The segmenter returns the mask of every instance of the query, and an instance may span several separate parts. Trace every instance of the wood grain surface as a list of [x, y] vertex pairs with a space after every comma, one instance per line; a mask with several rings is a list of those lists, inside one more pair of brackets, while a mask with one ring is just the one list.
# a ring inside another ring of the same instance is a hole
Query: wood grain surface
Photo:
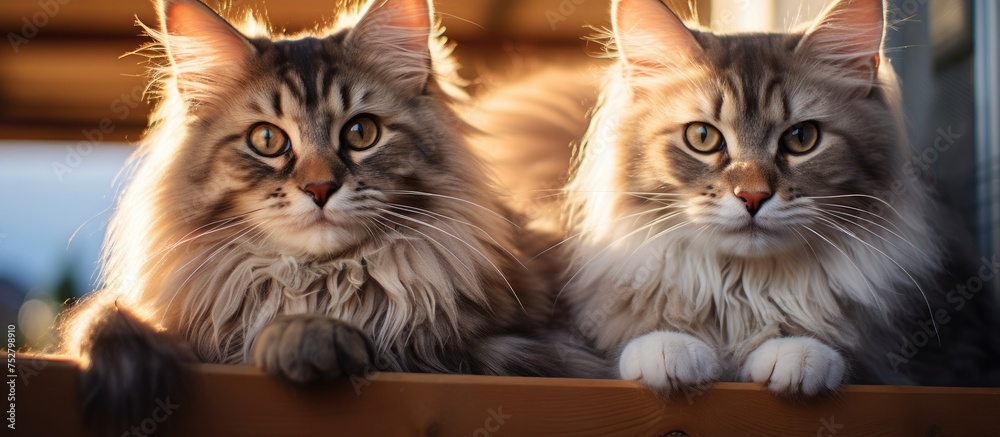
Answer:
[[[623, 381], [381, 373], [324, 385], [298, 387], [268, 378], [252, 367], [200, 365], [189, 368], [195, 391], [189, 398], [165, 400], [173, 406], [170, 416], [153, 410], [148, 421], [135, 426], [163, 430], [169, 427], [178, 435], [298, 436], [303, 435], [390, 436], [755, 436], [979, 436], [1000, 435], [1000, 389], [875, 386], [850, 386], [835, 395], [810, 400], [777, 398], [756, 384], [718, 383], [704, 392], [691, 392], [669, 399], [660, 399], [635, 383]], [[82, 435], [77, 398], [78, 370], [67, 361], [33, 359], [23, 356], [17, 361], [23, 375], [17, 386], [17, 428], [20, 435]]]

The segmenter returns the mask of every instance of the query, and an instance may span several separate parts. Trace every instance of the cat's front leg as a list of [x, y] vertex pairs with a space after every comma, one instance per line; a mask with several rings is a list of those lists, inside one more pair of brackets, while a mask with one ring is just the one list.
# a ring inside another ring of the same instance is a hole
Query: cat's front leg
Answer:
[[762, 384], [773, 392], [784, 395], [792, 395], [801, 394], [809, 396], [816, 395], [822, 390], [834, 391], [842, 385], [847, 368], [847, 362], [843, 355], [829, 346], [815, 339], [807, 337], [786, 337], [767, 340], [750, 354], [740, 371], [740, 380]]
[[707, 343], [689, 334], [665, 331], [655, 331], [631, 340], [624, 349], [619, 361], [619, 371], [622, 379], [635, 380], [661, 393], [668, 395], [684, 388], [706, 386], [718, 378], [721, 368], [717, 352]]
[[368, 337], [358, 329], [341, 321], [318, 315], [296, 315], [277, 318], [269, 323], [255, 341], [253, 348], [253, 364], [261, 368], [267, 373], [273, 376], [299, 383], [305, 383], [346, 377], [363, 374], [374, 358], [374, 349]]
[[83, 365], [80, 380], [80, 392], [82, 399], [82, 410], [85, 423], [100, 434], [118, 435], [122, 430], [139, 423], [155, 409], [171, 406], [183, 401], [186, 386], [181, 365], [197, 361], [188, 347], [123, 304], [97, 301], [79, 304], [95, 306], [88, 310], [80, 310], [86, 320], [78, 329], [82, 332], [78, 344], [68, 345], [78, 355]]

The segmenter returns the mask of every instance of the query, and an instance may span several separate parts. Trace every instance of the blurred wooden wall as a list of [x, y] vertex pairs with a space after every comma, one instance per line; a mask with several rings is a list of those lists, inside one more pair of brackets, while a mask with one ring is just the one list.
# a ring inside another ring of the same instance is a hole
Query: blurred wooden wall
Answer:
[[[139, 56], [121, 56], [149, 41], [135, 25], [135, 16], [147, 24], [156, 24], [152, 2], [143, 0], [3, 0], [0, 10], [0, 30], [7, 38], [0, 51], [0, 139], [82, 139], [83, 132], [101, 128], [101, 121], [107, 117], [113, 124], [102, 133], [104, 140], [136, 140], [143, 127], [148, 108], [141, 95], [146, 81]], [[472, 78], [482, 71], [507, 62], [521, 55], [562, 53], [568, 56], [587, 56], [588, 46], [581, 38], [593, 32], [584, 25], [608, 26], [609, 0], [437, 0], [436, 5], [450, 38], [459, 42], [458, 55], [467, 68], [463, 74]], [[228, 0], [238, 10], [246, 7], [266, 10], [273, 26], [293, 31], [310, 27], [323, 18], [332, 18], [335, 1], [301, 0]], [[669, 0], [686, 8], [687, 0]], [[210, 5], [217, 8], [220, 0], [207, 0]]]

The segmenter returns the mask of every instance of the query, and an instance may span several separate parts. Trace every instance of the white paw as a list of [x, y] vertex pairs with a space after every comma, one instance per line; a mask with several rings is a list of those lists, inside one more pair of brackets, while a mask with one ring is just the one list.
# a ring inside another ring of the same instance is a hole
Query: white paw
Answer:
[[657, 331], [632, 339], [626, 346], [619, 361], [619, 371], [622, 379], [634, 380], [658, 391], [668, 394], [682, 388], [704, 386], [714, 381], [718, 376], [720, 369], [719, 359], [713, 348], [703, 341], [691, 335], [673, 332]]
[[846, 361], [842, 355], [832, 348], [814, 339], [806, 337], [771, 338], [751, 353], [740, 372], [740, 377], [742, 381], [755, 382], [766, 386], [773, 392], [785, 395], [803, 394], [809, 396], [819, 393], [821, 389], [835, 390], [842, 385], [847, 366]]

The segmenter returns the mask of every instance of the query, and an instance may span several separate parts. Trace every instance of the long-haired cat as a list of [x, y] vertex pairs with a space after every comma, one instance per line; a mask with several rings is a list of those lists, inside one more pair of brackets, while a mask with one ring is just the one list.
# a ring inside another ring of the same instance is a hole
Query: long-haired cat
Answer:
[[837, 0], [808, 28], [798, 32], [765, 34], [719, 34], [690, 27], [658, 0], [615, 0], [612, 7], [615, 56], [566, 191], [570, 229], [568, 283], [558, 299], [571, 307], [576, 330], [586, 335], [598, 349], [616, 359], [619, 375], [666, 393], [725, 379], [760, 383], [776, 393], [811, 395], [840, 387], [846, 381], [908, 382], [887, 357], [905, 333], [898, 328], [912, 315], [927, 318], [944, 258], [935, 203], [911, 169], [896, 75], [881, 51], [885, 26], [883, 0]]
[[439, 35], [428, 0], [372, 0], [353, 13], [342, 13], [335, 26], [298, 35], [273, 34], [252, 16], [235, 27], [197, 0], [159, 0], [160, 30], [147, 29], [156, 42], [150, 49], [165, 65], [155, 70], [158, 104], [137, 153], [138, 166], [112, 218], [106, 248], [102, 289], [77, 305], [66, 318], [64, 348], [83, 362], [83, 392], [88, 413], [100, 412], [118, 423], [149, 412], [145, 406], [174, 387], [181, 363], [190, 360], [211, 363], [256, 364], [267, 372], [300, 383], [360, 374], [366, 370], [524, 375], [560, 375], [570, 371], [559, 364], [548, 346], [527, 334], [536, 323], [525, 316], [538, 299], [532, 278], [523, 272], [512, 244], [518, 230], [504, 215], [486, 170], [468, 146], [465, 124], [457, 113], [465, 102], [449, 52]]

